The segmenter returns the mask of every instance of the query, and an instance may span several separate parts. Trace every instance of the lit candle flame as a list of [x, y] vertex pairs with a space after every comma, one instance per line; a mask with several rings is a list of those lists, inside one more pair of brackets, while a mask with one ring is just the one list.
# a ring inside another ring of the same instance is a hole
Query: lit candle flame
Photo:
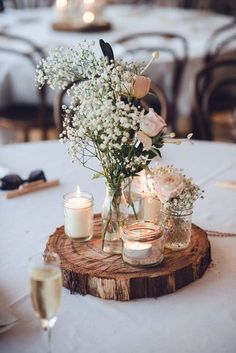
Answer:
[[93, 0], [84, 0], [84, 4], [87, 4], [85, 5], [90, 4], [88, 5], [93, 4], [94, 4], [95, 1]]
[[83, 15], [83, 21], [86, 23], [91, 23], [93, 22], [95, 18], [94, 14], [90, 11], [86, 11]]
[[77, 185], [76, 193], [76, 197], [78, 197], [78, 199], [81, 195], [80, 187], [78, 186]]

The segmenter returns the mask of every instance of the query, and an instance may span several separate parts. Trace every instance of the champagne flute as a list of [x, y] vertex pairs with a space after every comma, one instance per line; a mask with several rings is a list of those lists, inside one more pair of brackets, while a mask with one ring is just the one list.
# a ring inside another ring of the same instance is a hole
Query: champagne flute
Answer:
[[60, 267], [60, 260], [59, 256], [55, 253], [49, 252], [44, 252], [44, 253], [33, 256], [29, 259], [30, 265], [30, 287], [31, 299], [33, 308], [35, 315], [40, 321], [42, 328], [47, 331], [48, 341], [48, 353], [51, 353], [51, 332], [54, 325], [57, 319], [57, 314], [59, 309], [61, 297], [62, 277]]

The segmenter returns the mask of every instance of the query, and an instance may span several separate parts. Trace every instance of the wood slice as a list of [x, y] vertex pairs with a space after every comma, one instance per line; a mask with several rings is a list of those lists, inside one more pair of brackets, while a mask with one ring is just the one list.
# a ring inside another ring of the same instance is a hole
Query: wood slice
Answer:
[[112, 29], [111, 23], [105, 20], [101, 19], [101, 20], [87, 24], [81, 22], [80, 24], [76, 24], [69, 22], [57, 22], [53, 23], [52, 28], [57, 31], [79, 32], [100, 32], [107, 31]]
[[110, 255], [103, 252], [101, 246], [101, 217], [99, 214], [94, 216], [94, 236], [91, 241], [82, 243], [73, 242], [65, 235], [63, 226], [57, 229], [49, 238], [46, 249], [58, 253], [61, 259], [61, 264], [63, 276], [63, 286], [69, 289], [71, 293], [90, 294], [105, 299], [111, 299], [123, 301], [127, 301], [138, 298], [149, 297], [157, 297], [166, 294], [172, 293], [198, 279], [204, 274], [211, 261], [211, 248], [205, 231], [195, 225], [192, 225], [192, 234], [190, 246], [184, 250], [174, 252], [170, 250], [165, 250], [165, 257], [162, 263], [156, 267], [148, 268], [138, 268], [127, 265], [122, 260], [121, 255]]

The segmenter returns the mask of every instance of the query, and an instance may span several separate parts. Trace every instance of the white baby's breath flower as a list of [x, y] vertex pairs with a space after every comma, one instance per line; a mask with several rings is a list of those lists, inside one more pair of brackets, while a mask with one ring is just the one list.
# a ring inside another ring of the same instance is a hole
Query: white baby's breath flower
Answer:
[[[132, 94], [138, 97], [148, 92], [150, 80], [140, 75], [143, 69], [139, 63], [131, 62], [127, 63], [120, 60], [114, 60], [109, 65], [105, 57], [96, 57], [92, 47], [86, 41], [72, 48], [58, 48], [50, 52], [48, 57], [39, 64], [36, 72], [38, 85], [42, 86], [47, 83], [51, 88], [65, 88], [70, 83], [71, 87], [67, 92], [70, 97], [70, 105], [63, 105], [63, 113], [64, 119], [63, 126], [64, 130], [61, 135], [62, 140], [69, 143], [69, 151], [74, 162], [77, 158], [82, 165], [89, 167], [90, 158], [96, 158], [100, 161], [104, 175], [108, 182], [121, 182], [123, 178], [128, 178], [145, 167], [153, 157], [153, 149], [158, 149], [163, 145], [162, 128], [157, 136], [155, 131], [149, 135], [156, 138], [157, 147], [153, 146], [152, 139], [139, 127], [147, 115], [140, 105], [133, 101]], [[126, 89], [129, 93], [127, 97], [122, 96]], [[137, 87], [138, 82], [142, 85]], [[135, 87], [136, 93], [132, 91]]]

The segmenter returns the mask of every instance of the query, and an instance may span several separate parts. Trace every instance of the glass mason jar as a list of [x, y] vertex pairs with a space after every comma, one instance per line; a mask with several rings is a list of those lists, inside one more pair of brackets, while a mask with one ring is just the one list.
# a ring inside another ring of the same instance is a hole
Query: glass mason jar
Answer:
[[107, 185], [105, 198], [102, 209], [102, 248], [104, 252], [112, 254], [121, 254], [122, 250], [122, 242], [121, 238], [122, 228], [128, 219], [128, 204], [125, 198], [122, 187], [115, 189], [110, 185]]
[[160, 230], [159, 226], [150, 222], [139, 221], [134, 223], [126, 225], [123, 229], [122, 239], [123, 241], [123, 246], [122, 253], [123, 261], [133, 266], [149, 267], [154, 266], [162, 262], [164, 255], [164, 237]]
[[193, 208], [184, 209], [180, 211], [177, 211], [172, 209], [166, 208], [163, 205], [161, 208], [161, 215], [160, 226], [163, 233], [165, 237], [165, 248], [170, 249], [176, 251], [184, 249], [188, 247], [190, 243], [191, 239], [191, 227]]

